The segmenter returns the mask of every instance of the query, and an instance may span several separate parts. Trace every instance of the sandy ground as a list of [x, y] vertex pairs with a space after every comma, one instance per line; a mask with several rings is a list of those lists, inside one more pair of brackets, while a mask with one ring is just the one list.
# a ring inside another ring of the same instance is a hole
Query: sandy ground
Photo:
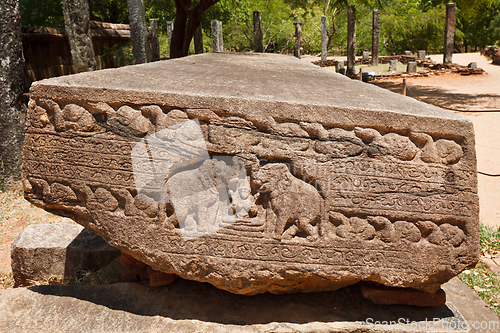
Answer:
[[[500, 109], [500, 66], [491, 65], [491, 61], [477, 53], [454, 54], [453, 62], [463, 65], [467, 65], [472, 62], [477, 62], [479, 68], [483, 68], [487, 74], [475, 76], [463, 76], [456, 74], [450, 74], [439, 76], [407, 79], [408, 89], [408, 96], [433, 104], [447, 108], [452, 108], [460, 110], [483, 110]], [[476, 137], [476, 148], [478, 164], [478, 171], [489, 174], [500, 175], [500, 112], [487, 112], [481, 113], [457, 112], [473, 121]], [[484, 224], [500, 227], [500, 176], [494, 177], [478, 174], [480, 205], [480, 221]], [[402, 79], [378, 81], [374, 84], [398, 93], [402, 93]], [[443, 55], [430, 55], [431, 59], [437, 62], [443, 62]], [[319, 60], [319, 57], [304, 56], [303, 61], [312, 61]], [[339, 59], [346, 60], [346, 57], [329, 57], [329, 59]]]

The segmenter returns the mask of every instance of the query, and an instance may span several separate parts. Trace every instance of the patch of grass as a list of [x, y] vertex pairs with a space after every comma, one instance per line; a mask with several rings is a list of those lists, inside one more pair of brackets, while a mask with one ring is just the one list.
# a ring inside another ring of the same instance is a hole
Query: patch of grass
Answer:
[[484, 225], [480, 223], [480, 248], [481, 254], [487, 257], [491, 256], [495, 256], [500, 254], [500, 229], [495, 229], [489, 226]]
[[[500, 318], [500, 276], [488, 268], [483, 262], [479, 262], [474, 269], [467, 270], [458, 275], [459, 279], [475, 291], [478, 296], [482, 298], [490, 309], [492, 309]], [[500, 229], [495, 229], [480, 223], [480, 252], [482, 256], [490, 258], [500, 255]]]
[[485, 264], [480, 262], [474, 269], [464, 271], [459, 276], [460, 280], [466, 284], [475, 291], [477, 295], [483, 299], [489, 308], [495, 312], [500, 318], [500, 277], [490, 270]]

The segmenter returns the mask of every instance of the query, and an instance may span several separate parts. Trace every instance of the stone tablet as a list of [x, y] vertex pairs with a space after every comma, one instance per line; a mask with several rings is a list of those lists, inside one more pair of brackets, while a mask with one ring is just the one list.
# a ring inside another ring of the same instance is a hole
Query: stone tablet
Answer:
[[45, 210], [71, 218], [94, 231], [113, 246], [160, 271], [203, 282], [238, 294], [313, 292], [332, 290], [362, 281], [371, 281], [394, 287], [406, 287], [431, 292], [466, 268], [474, 266], [478, 259], [478, 203], [474, 136], [471, 122], [460, 116], [362, 82], [353, 80], [285, 55], [210, 53], [171, 60], [55, 78], [34, 83], [31, 89], [24, 153], [23, 178], [26, 199]]

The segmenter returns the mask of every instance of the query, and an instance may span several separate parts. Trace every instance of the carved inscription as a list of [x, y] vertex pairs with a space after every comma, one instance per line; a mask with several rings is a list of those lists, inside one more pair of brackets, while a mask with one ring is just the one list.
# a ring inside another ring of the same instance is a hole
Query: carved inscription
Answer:
[[[477, 218], [477, 195], [470, 189], [475, 187], [475, 175], [466, 162], [463, 140], [407, 130], [393, 131], [384, 128], [334, 127], [319, 123], [297, 122], [252, 114], [240, 117], [206, 109], [182, 109], [157, 105], [129, 105], [37, 99], [30, 101], [23, 159], [25, 198], [44, 208], [71, 216], [83, 224], [117, 235], [124, 233], [118, 227], [122, 221], [133, 221], [136, 233], [152, 236], [134, 240], [145, 244], [155, 238], [164, 244], [161, 255], [187, 259], [183, 263], [199, 257], [219, 258], [226, 265], [244, 266], [247, 261], [286, 265], [287, 272], [256, 270], [255, 278], [263, 283], [272, 275], [289, 274], [296, 269], [307, 269], [313, 263], [322, 279], [338, 278], [338, 271], [349, 271], [353, 281], [374, 274], [373, 268], [384, 268], [388, 275], [409, 274], [407, 286], [418, 287], [418, 282], [426, 279], [425, 258], [431, 258], [435, 264], [450, 264], [434, 253], [436, 248], [454, 258], [455, 267], [466, 267], [463, 255], [471, 244], [467, 224]], [[177, 130], [195, 119], [199, 130]], [[204, 280], [203, 268], [195, 267], [192, 274]], [[165, 271], [174, 272], [173, 268], [159, 265]]]

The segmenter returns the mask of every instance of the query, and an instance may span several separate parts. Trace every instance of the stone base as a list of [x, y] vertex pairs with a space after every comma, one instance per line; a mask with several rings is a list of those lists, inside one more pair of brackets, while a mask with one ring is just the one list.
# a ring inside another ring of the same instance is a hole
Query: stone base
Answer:
[[[64, 285], [40, 286], [24, 289], [20, 288], [0, 291], [0, 332], [25, 331], [50, 332], [56, 331], [117, 332], [269, 332], [414, 332], [467, 332], [465, 319], [450, 301], [445, 305], [424, 308], [420, 307], [375, 305], [362, 297], [357, 285], [332, 292], [309, 294], [275, 295], [267, 293], [254, 296], [235, 295], [215, 288], [209, 284], [180, 279], [166, 287], [153, 289], [146, 285], [134, 283], [121, 283], [112, 285], [90, 286]], [[476, 307], [475, 312], [485, 312], [484, 306]]]
[[60, 223], [58, 224], [30, 225], [12, 242], [11, 255], [13, 276], [17, 286], [25, 286], [52, 283], [62, 283], [76, 273], [78, 269], [83, 268], [96, 271], [112, 262], [121, 252], [110, 246], [101, 238], [88, 229], [74, 223]]

